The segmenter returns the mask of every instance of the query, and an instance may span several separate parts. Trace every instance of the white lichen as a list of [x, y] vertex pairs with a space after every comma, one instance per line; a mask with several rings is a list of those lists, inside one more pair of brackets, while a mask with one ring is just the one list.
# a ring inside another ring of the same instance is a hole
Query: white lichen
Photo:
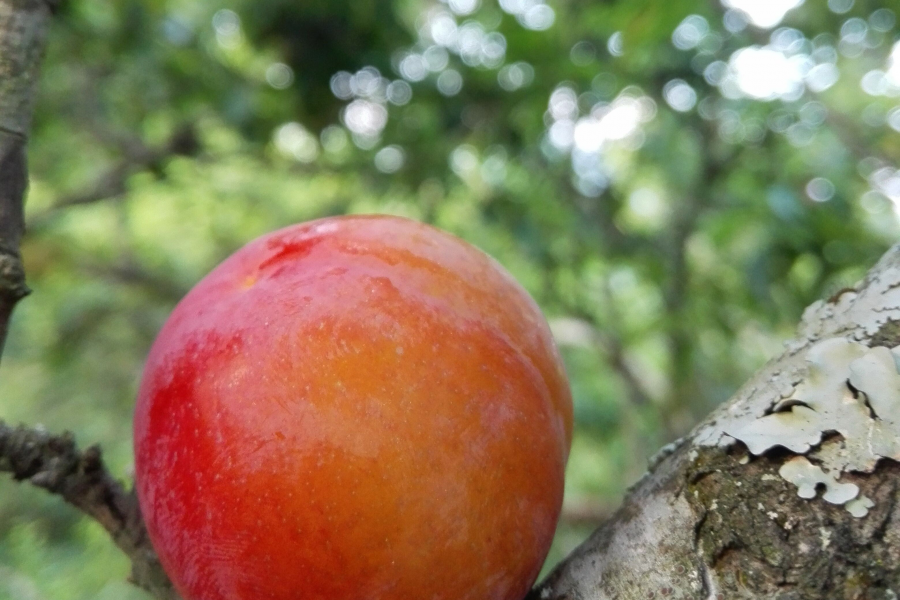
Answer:
[[[797, 485], [799, 495], [804, 498], [815, 498], [817, 485], [825, 486], [824, 500], [838, 504], [847, 504], [859, 495], [856, 485], [839, 483], [841, 474], [847, 472], [872, 472], [881, 458], [900, 459], [900, 347], [891, 350], [885, 347], [869, 348], [857, 342], [841, 337], [823, 340], [811, 346], [806, 353], [806, 373], [790, 395], [773, 394], [766, 412], [752, 419], [737, 418], [723, 424], [721, 433], [744, 443], [752, 454], [759, 455], [779, 445], [797, 455], [786, 462], [779, 472], [783, 478]], [[846, 507], [856, 516], [865, 516], [869, 506], [861, 500]], [[838, 433], [838, 437], [825, 440], [827, 433]], [[815, 459], [815, 465], [799, 454]]]
[[810, 463], [804, 456], [798, 456], [790, 459], [779, 469], [779, 474], [785, 479], [798, 487], [798, 495], [802, 498], [808, 499], [815, 498], [817, 494], [817, 488], [821, 485], [825, 487], [823, 499], [831, 503], [840, 505], [846, 503], [855, 498], [859, 492], [859, 487], [853, 484], [841, 484], [830, 474], [825, 472], [819, 467]]
[[810, 346], [828, 338], [841, 337], [851, 341], [869, 340], [887, 324], [900, 322], [900, 255], [900, 243], [884, 255], [863, 281], [826, 302], [816, 302], [805, 311], [795, 339], [785, 344], [785, 352], [766, 366], [740, 389], [731, 400], [720, 407], [692, 433], [692, 442], [699, 447], [729, 447], [737, 441], [726, 433], [725, 429], [753, 421], [769, 413], [778, 402], [793, 395], [793, 387], [803, 382], [808, 371], [806, 354]]
[[818, 415], [812, 410], [804, 406], [798, 406], [792, 410], [768, 415], [728, 432], [734, 437], [744, 443], [752, 454], [759, 455], [775, 446], [780, 445], [796, 453], [804, 453], [821, 440], [821, 431], [818, 425]]
[[845, 505], [846, 509], [855, 517], [860, 518], [866, 516], [870, 508], [874, 507], [874, 501], [863, 495], [849, 502]]

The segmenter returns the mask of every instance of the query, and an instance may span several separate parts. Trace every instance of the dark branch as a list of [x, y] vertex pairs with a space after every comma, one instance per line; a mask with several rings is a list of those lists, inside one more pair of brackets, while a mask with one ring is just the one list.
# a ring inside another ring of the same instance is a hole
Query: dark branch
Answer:
[[2, 354], [12, 311], [17, 302], [29, 293], [25, 280], [25, 272], [19, 252], [19, 246], [24, 229], [23, 210], [23, 201], [26, 184], [25, 143], [21, 137], [0, 130], [0, 354]]
[[16, 481], [25, 481], [59, 496], [104, 527], [117, 545], [132, 561], [131, 581], [160, 600], [178, 600], [178, 596], [162, 568], [148, 538], [134, 491], [128, 491], [110, 475], [105, 466], [98, 446], [92, 446], [82, 451], [77, 446], [71, 434], [53, 435], [39, 428], [10, 427], [0, 420], [0, 472], [9, 472]]
[[19, 247], [24, 230], [23, 208], [27, 179], [25, 148], [32, 111], [40, 61], [43, 54], [50, 17], [50, 10], [48, 4], [31, 0], [0, 0], [0, 12], [4, 17], [0, 22], [0, 355], [7, 335], [9, 320], [16, 303], [28, 293]]

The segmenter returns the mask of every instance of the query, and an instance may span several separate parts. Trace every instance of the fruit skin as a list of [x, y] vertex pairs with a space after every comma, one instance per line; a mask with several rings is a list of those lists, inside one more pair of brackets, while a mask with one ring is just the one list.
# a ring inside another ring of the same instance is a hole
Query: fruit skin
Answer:
[[146, 526], [164, 567], [185, 600], [520, 600], [535, 580], [552, 539], [561, 504], [564, 469], [571, 441], [572, 402], [563, 367], [547, 326], [535, 303], [498, 263], [465, 242], [429, 226], [392, 216], [333, 217], [282, 229], [251, 242], [212, 271], [178, 304], [152, 347], [141, 382], [134, 423], [137, 489]]

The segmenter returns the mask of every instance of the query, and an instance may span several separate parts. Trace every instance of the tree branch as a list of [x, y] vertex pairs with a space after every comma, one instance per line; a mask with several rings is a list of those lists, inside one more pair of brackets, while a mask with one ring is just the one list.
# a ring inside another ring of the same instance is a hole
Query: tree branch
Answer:
[[6, 130], [0, 130], [0, 354], [1, 356], [7, 334], [9, 322], [13, 309], [17, 302], [28, 294], [29, 290], [25, 282], [25, 274], [19, 250], [19, 246], [24, 229], [23, 209], [26, 175], [24, 139]]
[[149, 540], [134, 491], [126, 491], [122, 485], [108, 473], [98, 446], [92, 446], [82, 451], [77, 446], [71, 434], [52, 435], [40, 428], [10, 427], [0, 420], [0, 472], [9, 472], [16, 481], [25, 481], [59, 496], [104, 527], [115, 543], [132, 561], [131, 581], [161, 600], [178, 600], [178, 596], [161, 566]]
[[40, 61], [43, 54], [53, 6], [41, 0], [0, 0], [0, 355], [6, 338], [9, 320], [16, 303], [29, 293], [19, 249], [24, 229], [23, 209], [27, 178], [25, 148], [33, 107]]
[[895, 358], [900, 353], [900, 244], [891, 249], [856, 288], [808, 307], [793, 341], [789, 342], [783, 355], [769, 362], [729, 400], [673, 446], [627, 494], [621, 508], [529, 594], [527, 600], [686, 598], [827, 598], [838, 600], [893, 597], [900, 586], [900, 424], [900, 376]]

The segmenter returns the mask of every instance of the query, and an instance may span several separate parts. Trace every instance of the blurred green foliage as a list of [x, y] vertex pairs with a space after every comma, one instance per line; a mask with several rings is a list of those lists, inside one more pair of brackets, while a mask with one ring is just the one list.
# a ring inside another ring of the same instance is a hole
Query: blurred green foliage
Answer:
[[[559, 340], [571, 375], [577, 422], [563, 521], [548, 566], [574, 547], [639, 477], [656, 448], [684, 433], [781, 347], [806, 305], [856, 282], [898, 234], [900, 50], [896, 14], [881, 3], [861, 0], [811, 0], [769, 24], [754, 2], [640, 1], [438, 0], [69, 0], [55, 19], [30, 143], [31, 183], [24, 254], [33, 294], [18, 307], [0, 371], [0, 417], [73, 432], [82, 444], [101, 442], [112, 469], [126, 479], [132, 462], [130, 417], [143, 357], [172, 306], [217, 262], [258, 234], [296, 222], [334, 214], [372, 212], [400, 214], [436, 224], [484, 248], [514, 273], [542, 305]], [[124, 582], [129, 567], [102, 532], [56, 498], [0, 478], [0, 599], [145, 598]]]

